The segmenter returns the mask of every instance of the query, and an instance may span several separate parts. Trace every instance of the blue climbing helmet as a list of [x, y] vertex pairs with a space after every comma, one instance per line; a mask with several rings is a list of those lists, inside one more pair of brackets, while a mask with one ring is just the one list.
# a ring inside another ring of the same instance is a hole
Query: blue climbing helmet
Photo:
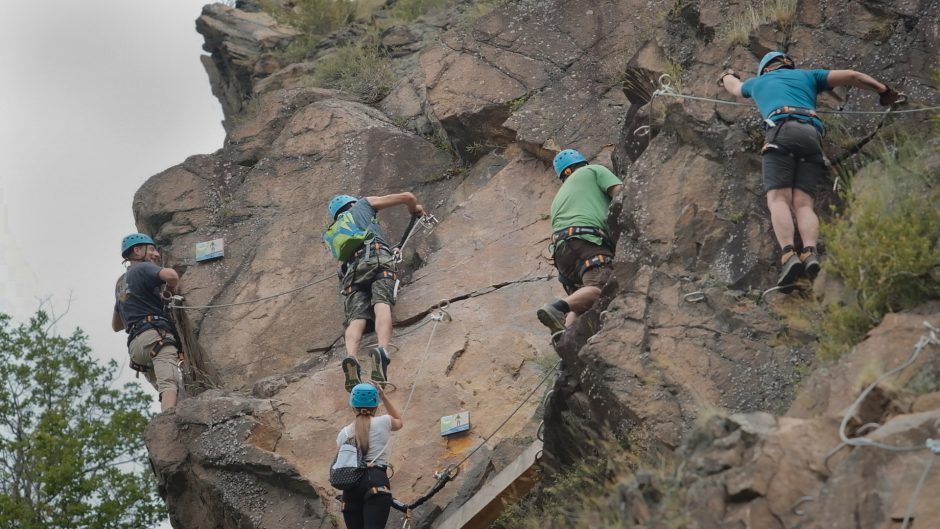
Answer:
[[370, 384], [360, 383], [353, 387], [350, 396], [350, 406], [354, 408], [377, 408], [379, 399], [377, 389]]
[[570, 166], [577, 163], [586, 162], [587, 160], [579, 151], [571, 149], [565, 149], [560, 152], [554, 157], [553, 166], [557, 176], [561, 178], [564, 170]]
[[772, 51], [764, 55], [758, 66], [757, 75], [760, 76], [767, 65], [774, 60], [783, 57], [784, 59], [784, 67], [788, 67], [792, 69], [794, 67], [794, 63], [793, 59], [784, 53], [777, 51]]
[[330, 201], [328, 207], [329, 214], [332, 220], [335, 220], [338, 212], [345, 206], [358, 200], [356, 197], [345, 195], [335, 195]]
[[121, 249], [121, 253], [122, 257], [126, 258], [131, 249], [136, 246], [143, 244], [147, 244], [156, 246], [156, 244], [150, 236], [140, 233], [134, 233], [124, 237], [122, 240]]

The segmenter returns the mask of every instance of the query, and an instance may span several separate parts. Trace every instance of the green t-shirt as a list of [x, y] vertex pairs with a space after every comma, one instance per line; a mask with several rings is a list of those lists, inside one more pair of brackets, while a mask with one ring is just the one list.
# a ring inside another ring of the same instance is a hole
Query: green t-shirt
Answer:
[[[592, 227], [610, 231], [607, 222], [608, 208], [611, 201], [607, 191], [611, 186], [623, 184], [621, 180], [605, 167], [591, 164], [577, 169], [564, 182], [552, 202], [551, 211], [552, 231], [556, 232], [569, 227]], [[598, 245], [603, 243], [602, 238], [591, 235], [577, 235], [577, 237]]]

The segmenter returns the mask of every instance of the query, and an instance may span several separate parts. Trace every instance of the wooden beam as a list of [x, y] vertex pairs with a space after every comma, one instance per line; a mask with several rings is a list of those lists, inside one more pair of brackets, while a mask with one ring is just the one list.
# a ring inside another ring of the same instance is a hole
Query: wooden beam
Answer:
[[509, 506], [515, 503], [531, 490], [540, 479], [539, 464], [535, 458], [540, 455], [543, 443], [537, 440], [519, 456], [519, 457], [490, 480], [468, 501], [450, 516], [436, 527], [436, 529], [486, 529]]

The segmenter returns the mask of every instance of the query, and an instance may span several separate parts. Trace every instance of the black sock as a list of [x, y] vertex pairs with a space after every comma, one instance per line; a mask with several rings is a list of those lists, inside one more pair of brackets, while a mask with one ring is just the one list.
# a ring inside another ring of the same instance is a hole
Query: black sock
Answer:
[[570, 312], [570, 308], [567, 302], [563, 300], [557, 300], [551, 304], [553, 307], [566, 314]]
[[782, 248], [782, 253], [785, 254], [790, 251], [794, 251], [794, 247], [792, 244], [788, 244]]
[[809, 252], [815, 255], [817, 252], [816, 248], [813, 246], [807, 246], [802, 249], [802, 253], [806, 253]]

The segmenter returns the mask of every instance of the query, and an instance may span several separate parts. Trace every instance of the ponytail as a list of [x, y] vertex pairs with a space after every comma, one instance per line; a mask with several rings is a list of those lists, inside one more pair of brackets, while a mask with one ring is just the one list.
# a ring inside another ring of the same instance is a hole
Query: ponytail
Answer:
[[374, 412], [373, 408], [358, 408], [355, 423], [355, 434], [358, 447], [363, 458], [369, 453], [369, 441], [371, 425], [371, 417]]

